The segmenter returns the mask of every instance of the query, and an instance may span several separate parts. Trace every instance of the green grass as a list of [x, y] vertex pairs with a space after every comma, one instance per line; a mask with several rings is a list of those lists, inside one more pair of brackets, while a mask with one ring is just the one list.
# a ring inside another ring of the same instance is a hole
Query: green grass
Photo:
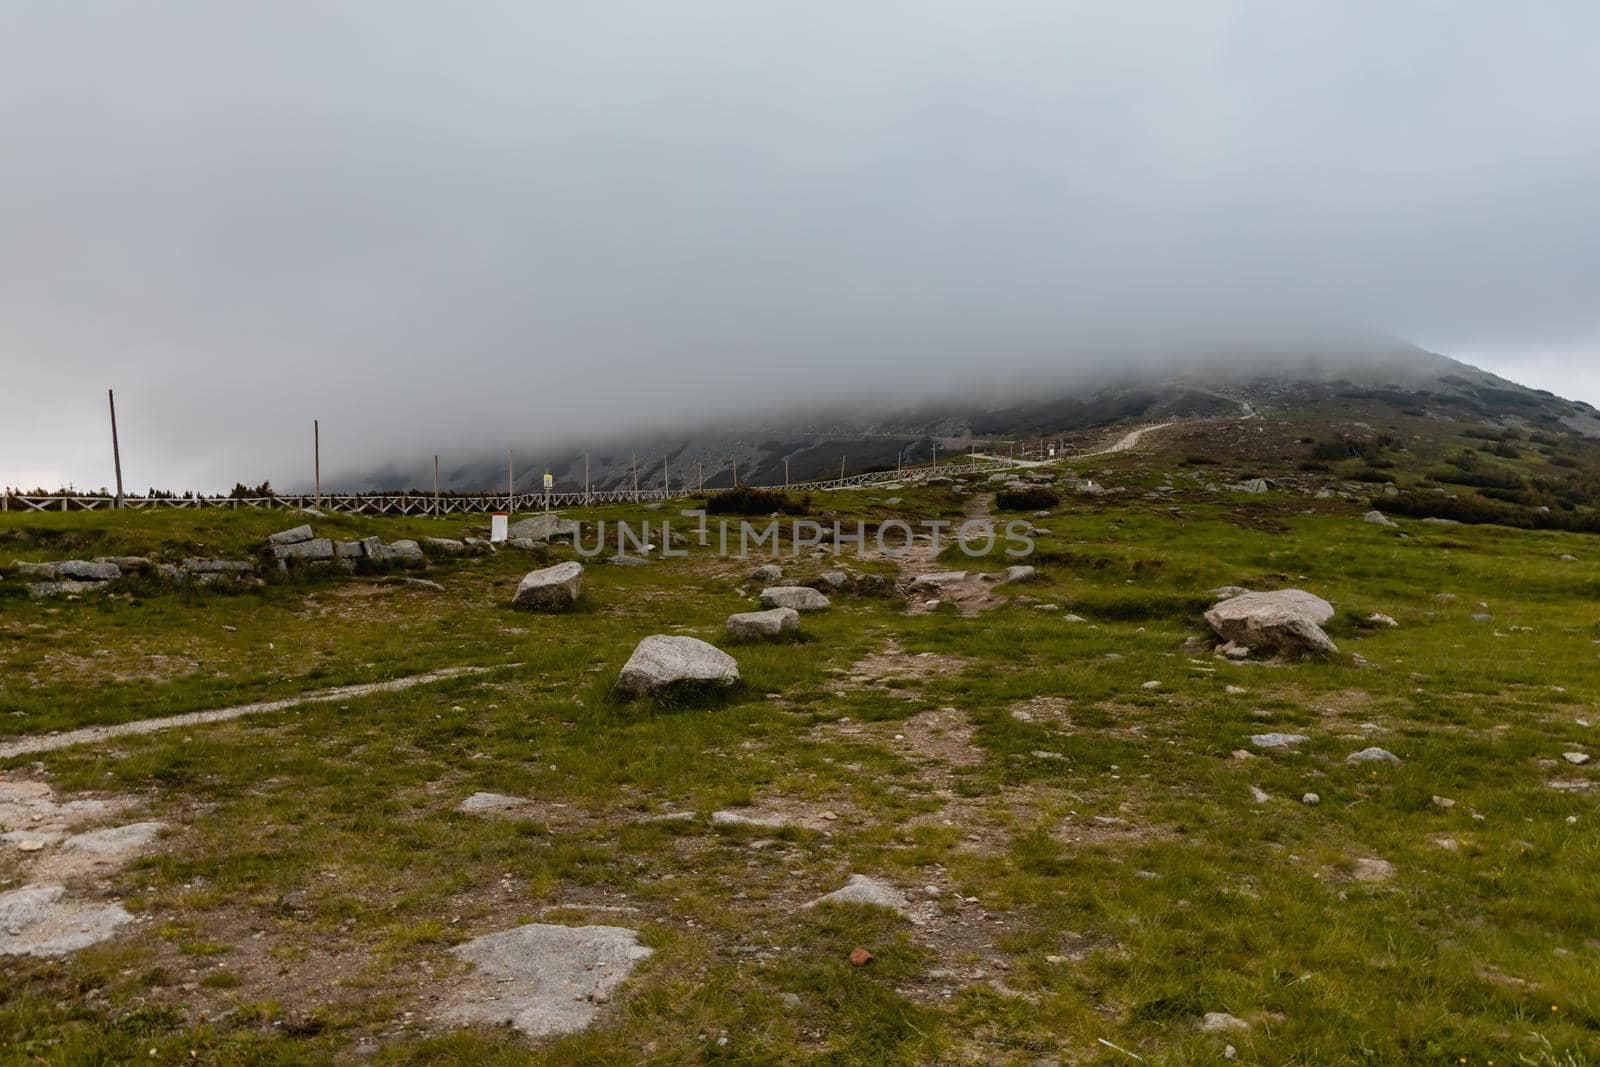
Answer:
[[[1154, 501], [1140, 495], [1166, 467], [1132, 456], [1091, 460], [1095, 479], [1131, 489], [1112, 498], [1066, 497], [1038, 541], [1039, 580], [1002, 589], [1062, 606], [1054, 615], [1016, 602], [975, 619], [904, 615], [896, 599], [836, 596], [832, 611], [803, 616], [804, 641], [734, 645], [745, 685], [722, 702], [617, 702], [610, 687], [633, 644], [647, 633], [689, 633], [717, 643], [753, 561], [720, 560], [705, 550], [643, 568], [587, 567], [582, 610], [554, 616], [516, 612], [508, 602], [527, 561], [510, 554], [433, 566], [445, 593], [298, 577], [244, 592], [141, 590], [131, 596], [38, 602], [0, 594], [0, 738], [148, 717], [463, 664], [499, 669], [406, 691], [53, 753], [37, 759], [57, 789], [129, 792], [174, 829], [159, 849], [104, 882], [149, 922], [63, 961], [8, 959], [0, 997], [0, 1063], [302, 1063], [349, 1059], [366, 1043], [384, 1064], [731, 1062], [1130, 1064], [1215, 1064], [1230, 1042], [1250, 1064], [1594, 1063], [1600, 1039], [1600, 844], [1593, 798], [1545, 784], [1594, 772], [1547, 761], [1590, 746], [1600, 675], [1593, 540], [1572, 534], [1360, 523], [1365, 501], [1319, 502], [1289, 491], [1249, 499], [1187, 487]], [[532, 920], [629, 924], [656, 950], [586, 1034], [541, 1043], [427, 1020], [457, 941]], [[0, 543], [25, 560], [121, 552], [246, 554], [286, 518], [241, 511], [0, 516]], [[1335, 602], [1341, 656], [1322, 662], [1228, 664], [1194, 648], [1210, 588], [1302, 586]], [[776, 803], [837, 811], [831, 829], [763, 832], [641, 820], [651, 813]], [[938, 909], [937, 934], [868, 908], [797, 909], [854, 872], [877, 874]], [[959, 515], [964, 497], [951, 488], [814, 494], [813, 509], [846, 519]], [[338, 536], [460, 535], [472, 520], [324, 519], [314, 525]], [[960, 708], [971, 737], [943, 739], [970, 758], [942, 762], [906, 742], [920, 713]], [[453, 809], [479, 788], [534, 799], [526, 818], [483, 819]], [[864, 679], [853, 665], [894, 640], [908, 657], [899, 675]], [[1295, 750], [1234, 756], [1267, 729], [1309, 734]], [[1250, 1020], [1248, 1033], [1202, 1034], [1199, 1017], [1217, 1010]], [[1400, 754], [1401, 766], [1350, 766], [1343, 757], [1372, 743]], [[1393, 862], [1390, 881], [1352, 881], [1357, 858]], [[962, 659], [963, 670], [916, 673], [923, 652]], [[606, 517], [675, 518], [677, 510], [607, 509]], [[1018, 719], [1012, 708], [1045, 699], [1059, 712]], [[1375, 610], [1399, 619], [1398, 630], [1357, 624]], [[831, 564], [783, 560], [803, 580]], [[845, 957], [859, 944], [877, 957], [858, 970]]]

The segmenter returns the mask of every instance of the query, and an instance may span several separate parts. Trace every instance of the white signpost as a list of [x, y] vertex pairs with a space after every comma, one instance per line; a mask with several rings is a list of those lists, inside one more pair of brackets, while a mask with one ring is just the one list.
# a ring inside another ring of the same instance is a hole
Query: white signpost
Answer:
[[506, 541], [508, 537], [508, 514], [504, 512], [494, 512], [491, 518], [491, 542], [498, 543]]

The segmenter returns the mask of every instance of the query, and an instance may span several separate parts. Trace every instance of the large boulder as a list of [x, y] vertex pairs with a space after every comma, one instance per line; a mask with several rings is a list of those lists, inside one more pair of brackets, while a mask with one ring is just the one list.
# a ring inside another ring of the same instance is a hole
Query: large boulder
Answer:
[[1268, 592], [1247, 593], [1222, 601], [1205, 613], [1206, 620], [1216, 633], [1225, 639], [1239, 645], [1324, 654], [1338, 652], [1337, 647], [1320, 627], [1334, 617], [1334, 608], [1326, 601], [1298, 588]]
[[537, 541], [547, 541], [555, 539], [575, 537], [578, 531], [578, 522], [553, 514], [542, 514], [516, 522], [508, 527], [508, 538], [526, 538]]
[[630, 695], [641, 695], [667, 689], [680, 684], [730, 686], [741, 680], [738, 665], [732, 656], [703, 641], [685, 636], [651, 635], [639, 643], [619, 674], [616, 688]]
[[788, 632], [798, 631], [799, 615], [795, 608], [779, 607], [768, 610], [733, 614], [726, 621], [726, 630], [729, 638], [737, 640], [753, 640], [776, 637]]
[[521, 581], [515, 595], [514, 604], [519, 607], [542, 610], [559, 610], [573, 605], [579, 596], [583, 566], [575, 561], [568, 561], [530, 572]]
[[799, 612], [822, 610], [830, 608], [830, 601], [820, 591], [807, 587], [787, 586], [765, 588], [760, 595], [760, 602], [765, 609], [790, 608]]

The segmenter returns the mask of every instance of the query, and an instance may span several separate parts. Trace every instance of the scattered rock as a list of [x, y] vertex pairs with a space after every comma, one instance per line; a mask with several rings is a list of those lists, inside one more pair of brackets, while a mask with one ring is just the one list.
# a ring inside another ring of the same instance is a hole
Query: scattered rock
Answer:
[[81, 833], [68, 838], [61, 845], [62, 850], [83, 852], [103, 857], [116, 857], [141, 849], [155, 838], [164, 825], [158, 822], [140, 822], [117, 827], [113, 827]]
[[870, 951], [862, 947], [858, 947], [853, 949], [849, 955], [849, 961], [853, 967], [862, 967], [871, 963], [875, 957]]
[[533, 1038], [584, 1031], [636, 964], [651, 955], [653, 950], [638, 943], [636, 930], [607, 926], [571, 927], [534, 923], [477, 938], [450, 949], [453, 955], [475, 965], [466, 983], [449, 997], [444, 1008], [445, 1017], [457, 1022], [508, 1025]]
[[1352, 877], [1359, 882], [1373, 883], [1386, 881], [1393, 877], [1396, 872], [1394, 865], [1386, 860], [1371, 858], [1362, 858], [1355, 861], [1352, 871]]
[[741, 680], [737, 662], [728, 654], [701, 640], [684, 636], [650, 635], [639, 643], [619, 674], [616, 688], [633, 695], [655, 692], [680, 684], [707, 684], [730, 686]]
[[1281, 650], [1324, 654], [1337, 652], [1337, 648], [1320, 627], [1334, 617], [1334, 609], [1324, 600], [1297, 588], [1278, 591], [1237, 595], [1216, 605], [1204, 614], [1207, 621], [1223, 639], [1242, 645], [1260, 645]]
[[1268, 749], [1283, 748], [1288, 748], [1309, 740], [1308, 736], [1297, 734], [1271, 732], [1251, 736], [1250, 741], [1255, 747]]
[[1393, 628], [1398, 627], [1398, 622], [1390, 616], [1382, 613], [1374, 613], [1369, 615], [1367, 621], [1377, 625]]
[[824, 903], [852, 903], [873, 905], [886, 908], [904, 917], [912, 917], [909, 903], [905, 897], [891, 885], [864, 875], [852, 874], [845, 886], [806, 904], [803, 908], [811, 908]]
[[779, 581], [783, 576], [783, 571], [778, 565], [769, 563], [756, 567], [748, 576], [748, 580], [765, 584]]
[[508, 537], [529, 539], [535, 541], [547, 541], [577, 536], [578, 522], [552, 514], [542, 514], [516, 522], [508, 527]]
[[795, 609], [788, 607], [777, 607], [766, 611], [738, 613], [729, 616], [725, 623], [727, 635], [733, 640], [751, 640], [774, 637], [798, 631], [800, 617]]
[[782, 608], [789, 608], [799, 612], [822, 610], [830, 608], [830, 601], [820, 591], [808, 587], [790, 586], [777, 586], [764, 589], [760, 595], [760, 602], [765, 609]]
[[1591, 758], [1589, 754], [1579, 751], [1569, 751], [1562, 754], [1564, 760], [1575, 765], [1585, 765], [1589, 763]]
[[457, 807], [457, 811], [470, 814], [497, 814], [516, 810], [527, 806], [529, 802], [526, 798], [481, 791], [474, 793], [462, 801]]
[[274, 558], [283, 561], [293, 559], [309, 562], [329, 561], [335, 558], [335, 549], [332, 540], [327, 538], [316, 538], [292, 543], [275, 545], [271, 551]]
[[1382, 762], [1392, 764], [1401, 764], [1401, 759], [1383, 748], [1374, 746], [1359, 751], [1351, 754], [1347, 757], [1347, 762], [1355, 763]]
[[1301, 797], [1301, 802], [1308, 806], [1316, 806], [1320, 804], [1321, 800], [1319, 794], [1312, 792], [1307, 792]]
[[515, 606], [540, 610], [559, 610], [572, 606], [579, 598], [583, 566], [575, 561], [567, 561], [550, 567], [530, 572], [520, 582], [513, 601]]
[[1259, 805], [1268, 803], [1271, 799], [1270, 794], [1253, 785], [1249, 787], [1253, 802]]
[[1363, 517], [1363, 521], [1367, 523], [1387, 527], [1396, 527], [1396, 524], [1385, 516], [1381, 511], [1375, 510], [1370, 510]]
[[467, 552], [467, 545], [463, 542], [452, 538], [432, 537], [423, 537], [421, 543], [425, 552], [446, 556], [464, 556]]
[[119, 904], [92, 904], [71, 899], [62, 885], [29, 885], [0, 894], [0, 955], [49, 957], [65, 955], [107, 939], [122, 925], [132, 921], [133, 917]]
[[305, 524], [283, 531], [269, 535], [268, 542], [272, 545], [282, 546], [302, 543], [312, 540], [314, 535], [311, 525]]
[[1210, 1012], [1205, 1014], [1201, 1022], [1200, 1027], [1203, 1032], [1247, 1031], [1252, 1028], [1247, 1021], [1227, 1013], [1221, 1012]]

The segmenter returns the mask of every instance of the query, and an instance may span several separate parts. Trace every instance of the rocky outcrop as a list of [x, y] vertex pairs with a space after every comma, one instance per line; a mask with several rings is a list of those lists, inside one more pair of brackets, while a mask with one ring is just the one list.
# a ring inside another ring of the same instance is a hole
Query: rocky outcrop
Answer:
[[553, 514], [543, 514], [515, 522], [508, 529], [508, 537], [545, 541], [574, 537], [578, 531], [578, 522]]

